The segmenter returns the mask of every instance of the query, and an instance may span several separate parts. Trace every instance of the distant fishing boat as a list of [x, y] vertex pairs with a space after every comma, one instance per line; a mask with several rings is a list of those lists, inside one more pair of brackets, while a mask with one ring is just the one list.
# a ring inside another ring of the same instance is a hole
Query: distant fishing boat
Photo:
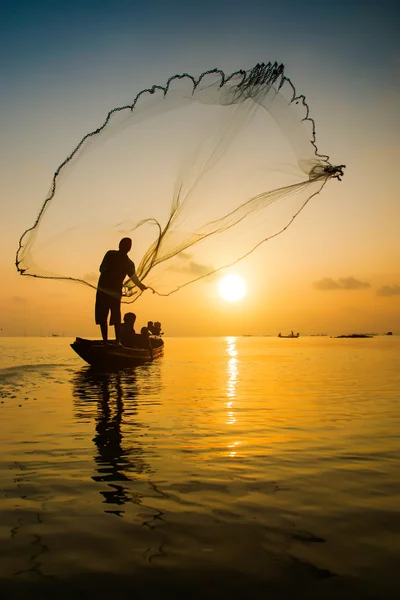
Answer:
[[161, 356], [163, 352], [164, 343], [161, 337], [151, 336], [149, 338], [151, 349], [142, 347], [128, 348], [115, 343], [104, 344], [102, 340], [90, 340], [77, 337], [75, 341], [71, 344], [71, 348], [86, 362], [94, 368], [100, 370], [116, 370], [138, 366], [151, 361]]
[[299, 337], [299, 333], [294, 334], [293, 330], [290, 335], [282, 335], [280, 332], [278, 335], [279, 338], [297, 338]]

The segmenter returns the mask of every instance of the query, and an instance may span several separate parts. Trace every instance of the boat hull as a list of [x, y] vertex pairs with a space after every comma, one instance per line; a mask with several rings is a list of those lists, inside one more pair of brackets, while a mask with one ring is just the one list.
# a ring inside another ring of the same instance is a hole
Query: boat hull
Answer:
[[292, 339], [296, 339], [299, 338], [299, 334], [295, 334], [297, 335], [278, 335], [278, 338]]
[[152, 353], [149, 349], [143, 348], [128, 348], [111, 343], [106, 345], [101, 341], [95, 340], [89, 340], [77, 337], [70, 347], [86, 362], [92, 367], [99, 370], [115, 370], [128, 368], [138, 366], [150, 362], [163, 354], [164, 343], [162, 339], [158, 337], [150, 337], [152, 348]]

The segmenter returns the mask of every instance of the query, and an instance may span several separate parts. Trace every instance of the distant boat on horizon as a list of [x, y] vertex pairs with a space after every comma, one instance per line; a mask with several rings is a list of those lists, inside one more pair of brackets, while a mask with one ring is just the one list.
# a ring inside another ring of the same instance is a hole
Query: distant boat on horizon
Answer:
[[344, 335], [334, 336], [337, 338], [371, 338], [375, 336], [372, 334], [350, 334], [348, 335]]
[[279, 338], [297, 338], [299, 337], [299, 333], [295, 334], [293, 333], [295, 332], [291, 331], [291, 334], [287, 335], [282, 335], [280, 332], [278, 335]]

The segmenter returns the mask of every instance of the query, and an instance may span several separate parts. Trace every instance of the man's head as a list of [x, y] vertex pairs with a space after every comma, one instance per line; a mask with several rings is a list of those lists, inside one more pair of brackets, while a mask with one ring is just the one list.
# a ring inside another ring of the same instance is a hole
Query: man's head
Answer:
[[122, 239], [121, 240], [119, 243], [119, 250], [124, 253], [126, 254], [130, 251], [132, 246], [132, 239], [127, 237]]

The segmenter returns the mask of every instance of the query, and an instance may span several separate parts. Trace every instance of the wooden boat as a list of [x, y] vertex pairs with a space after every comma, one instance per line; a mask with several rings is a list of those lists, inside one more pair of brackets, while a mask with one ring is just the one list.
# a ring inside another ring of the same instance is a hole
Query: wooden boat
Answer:
[[75, 341], [71, 344], [71, 348], [85, 361], [95, 369], [106, 370], [117, 370], [137, 366], [153, 360], [163, 354], [164, 342], [160, 337], [150, 336], [151, 349], [142, 347], [129, 348], [111, 342], [106, 345], [100, 340], [90, 340], [77, 337]]
[[282, 335], [280, 332], [278, 335], [279, 338], [297, 338], [299, 337], [299, 333], [295, 334], [293, 332], [289, 335]]

